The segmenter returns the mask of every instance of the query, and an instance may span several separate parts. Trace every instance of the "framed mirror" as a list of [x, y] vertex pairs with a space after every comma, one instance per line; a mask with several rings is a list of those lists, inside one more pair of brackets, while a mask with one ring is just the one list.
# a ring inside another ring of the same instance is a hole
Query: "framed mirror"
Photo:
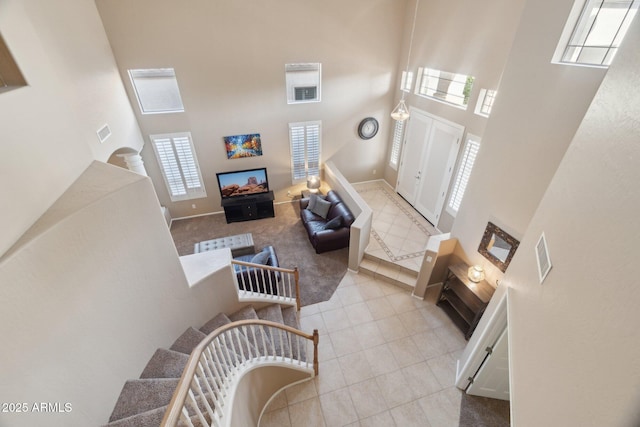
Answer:
[[503, 272], [505, 272], [520, 242], [491, 222], [488, 222], [479, 246], [478, 251], [480, 253]]

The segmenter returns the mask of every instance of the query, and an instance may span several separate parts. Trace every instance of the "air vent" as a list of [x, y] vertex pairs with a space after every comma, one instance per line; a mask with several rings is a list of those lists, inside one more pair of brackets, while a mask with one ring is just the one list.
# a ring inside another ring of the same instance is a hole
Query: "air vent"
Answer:
[[101, 143], [103, 143], [111, 136], [111, 132], [109, 126], [106, 124], [96, 132]]
[[317, 97], [317, 86], [311, 86], [309, 87], [294, 87], [295, 101], [315, 100]]
[[550, 270], [552, 266], [547, 245], [546, 240], [544, 233], [543, 232], [536, 245], [536, 249], [537, 261], [540, 284], [542, 284]]

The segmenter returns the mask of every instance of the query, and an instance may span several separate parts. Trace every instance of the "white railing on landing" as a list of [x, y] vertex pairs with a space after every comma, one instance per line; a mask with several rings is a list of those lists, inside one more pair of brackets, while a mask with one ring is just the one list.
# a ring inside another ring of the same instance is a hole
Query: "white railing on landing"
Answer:
[[299, 275], [297, 268], [290, 269], [246, 262], [235, 260], [230, 261], [234, 267], [238, 286], [238, 291], [240, 296], [252, 298], [258, 297], [269, 300], [273, 302], [295, 304], [299, 311], [301, 306], [300, 300]]
[[[229, 403], [232, 399], [232, 387], [249, 369], [260, 364], [275, 364], [308, 371], [311, 377], [318, 374], [318, 345], [319, 337], [317, 329], [310, 335], [291, 327], [266, 320], [244, 320], [231, 323], [217, 329], [210, 334], [193, 350], [160, 427], [189, 426], [229, 426], [230, 411]], [[313, 341], [313, 360], [309, 361], [306, 355], [308, 341]]]

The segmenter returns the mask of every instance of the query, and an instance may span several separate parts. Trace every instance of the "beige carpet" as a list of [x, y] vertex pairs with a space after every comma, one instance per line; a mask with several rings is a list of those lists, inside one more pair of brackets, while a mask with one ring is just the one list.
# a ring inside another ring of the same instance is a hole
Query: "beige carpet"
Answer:
[[510, 426], [510, 410], [509, 401], [500, 400], [477, 396], [469, 395], [462, 392], [459, 427], [506, 427]]
[[307, 234], [300, 220], [298, 200], [291, 203], [275, 204], [275, 218], [271, 218], [227, 224], [223, 213], [188, 219], [173, 221], [171, 232], [179, 254], [185, 255], [194, 253], [194, 244], [201, 241], [243, 233], [252, 233], [255, 246], [258, 251], [268, 245], [274, 246], [281, 267], [288, 268], [298, 267], [300, 275], [301, 301], [303, 306], [328, 300], [334, 292], [347, 270], [348, 258], [348, 248], [317, 254], [309, 241]]

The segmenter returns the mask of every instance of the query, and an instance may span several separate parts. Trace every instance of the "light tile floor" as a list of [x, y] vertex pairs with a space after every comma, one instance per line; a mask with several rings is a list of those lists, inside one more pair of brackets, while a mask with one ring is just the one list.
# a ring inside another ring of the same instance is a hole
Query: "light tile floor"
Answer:
[[441, 233], [423, 217], [384, 181], [373, 181], [353, 184], [354, 188], [365, 201], [373, 211], [373, 219], [370, 243], [365, 252], [372, 256], [418, 272], [429, 236]]
[[434, 305], [435, 296], [427, 294], [427, 301], [416, 299], [406, 291], [367, 275], [347, 272], [331, 300], [302, 308], [300, 314], [301, 328], [305, 331], [319, 330], [319, 374], [315, 379], [287, 388], [274, 399], [265, 413], [261, 423], [262, 427], [279, 426], [304, 427], [323, 426], [418, 426], [422, 427], [458, 426], [461, 391], [454, 386], [456, 360], [466, 343], [462, 334], [442, 311]]

